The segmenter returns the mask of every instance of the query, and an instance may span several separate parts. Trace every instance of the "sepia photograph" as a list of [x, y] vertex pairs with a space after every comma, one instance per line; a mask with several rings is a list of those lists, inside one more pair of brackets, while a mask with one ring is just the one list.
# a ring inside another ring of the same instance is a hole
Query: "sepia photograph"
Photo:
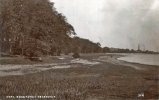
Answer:
[[159, 100], [159, 0], [0, 0], [0, 100]]

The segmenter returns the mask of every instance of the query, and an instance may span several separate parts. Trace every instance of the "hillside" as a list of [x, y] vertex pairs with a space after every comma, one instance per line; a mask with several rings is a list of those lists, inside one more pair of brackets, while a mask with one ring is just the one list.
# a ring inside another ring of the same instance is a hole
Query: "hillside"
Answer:
[[[100, 51], [96, 49], [102, 49], [99, 45], [88, 40], [83, 39], [76, 37], [72, 38], [69, 36], [74, 35], [76, 35], [75, 31], [72, 25], [67, 22], [67, 18], [62, 14], [58, 12], [54, 6], [54, 3], [52, 3], [48, 0], [0, 0], [0, 13], [0, 47], [1, 47], [0, 51], [14, 55], [36, 56], [47, 55], [60, 55], [61, 53], [80, 52], [98, 52]], [[86, 51], [81, 51], [84, 47]]]

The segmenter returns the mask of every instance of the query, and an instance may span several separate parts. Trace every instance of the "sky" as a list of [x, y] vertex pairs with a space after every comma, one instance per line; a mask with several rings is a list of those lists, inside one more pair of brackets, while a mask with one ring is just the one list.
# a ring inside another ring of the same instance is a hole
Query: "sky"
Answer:
[[137, 49], [139, 43], [141, 47], [141, 49], [145, 49], [159, 51], [159, 0], [50, 0], [55, 3], [55, 8], [56, 8], [58, 12], [63, 13], [66, 17], [69, 23], [74, 27], [76, 32], [78, 36], [89, 39], [95, 42], [100, 42], [102, 46], [105, 46], [118, 48], [122, 48]]

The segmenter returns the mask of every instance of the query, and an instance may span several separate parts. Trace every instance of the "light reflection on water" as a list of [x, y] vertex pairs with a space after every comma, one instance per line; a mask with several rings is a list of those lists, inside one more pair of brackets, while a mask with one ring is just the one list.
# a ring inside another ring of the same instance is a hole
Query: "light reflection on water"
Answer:
[[118, 58], [119, 60], [123, 60], [124, 61], [137, 63], [151, 65], [159, 65], [159, 54], [128, 54], [127, 56]]

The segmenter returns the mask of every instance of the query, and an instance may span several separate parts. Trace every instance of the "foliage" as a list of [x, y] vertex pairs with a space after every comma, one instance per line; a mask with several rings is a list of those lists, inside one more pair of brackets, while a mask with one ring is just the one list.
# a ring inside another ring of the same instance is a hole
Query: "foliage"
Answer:
[[[69, 40], [70, 39], [69, 35], [75, 34], [73, 27], [68, 23], [67, 22], [65, 16], [57, 12], [53, 5], [53, 3], [51, 3], [47, 0], [0, 0], [3, 1], [3, 6], [1, 10], [1, 25], [2, 31], [0, 32], [1, 42], [2, 45], [7, 43], [7, 45], [8, 45], [6, 49], [10, 49], [10, 52], [14, 54], [21, 54], [26, 55], [29, 53], [33, 53], [39, 51], [43, 53], [45, 52], [50, 53], [51, 48], [50, 47], [57, 49], [58, 48], [64, 48], [62, 47], [58, 47], [65, 45]], [[63, 45], [59, 45], [62, 44], [64, 44]]]
[[102, 52], [102, 48], [100, 47], [100, 43], [94, 43], [91, 41], [87, 39], [83, 39], [78, 37], [74, 37], [74, 43], [76, 46], [74, 50], [74, 52], [78, 52], [76, 51], [83, 53], [97, 53]]
[[79, 53], [75, 53], [71, 56], [74, 58], [80, 58], [80, 57]]
[[5, 52], [16, 55], [34, 56], [49, 55], [59, 55], [62, 53], [68, 54], [68, 53], [76, 51], [84, 53], [95, 52], [100, 52], [101, 50], [100, 43], [94, 43], [86, 39], [84, 39], [77, 37], [71, 38], [71, 35], [76, 35], [75, 31], [72, 25], [71, 25], [67, 22], [66, 17], [62, 14], [56, 11], [55, 6], [54, 8], [54, 3], [49, 2], [49, 0], [0, 0], [0, 42], [1, 52]]

